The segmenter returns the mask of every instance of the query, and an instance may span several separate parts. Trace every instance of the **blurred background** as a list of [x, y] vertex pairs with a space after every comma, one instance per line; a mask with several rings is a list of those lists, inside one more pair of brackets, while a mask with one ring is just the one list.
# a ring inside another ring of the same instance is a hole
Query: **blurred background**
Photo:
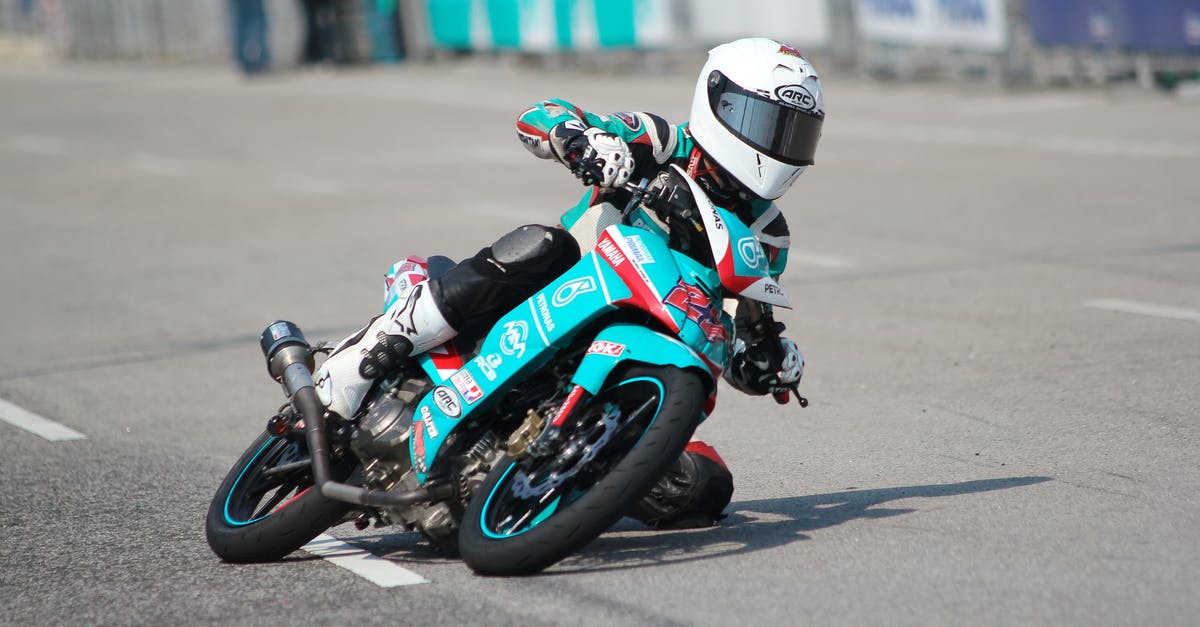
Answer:
[[[878, 625], [1196, 625], [1200, 607], [1200, 181], [1200, 0], [84, 0], [0, 0], [0, 399], [86, 435], [85, 440], [55, 441], [0, 423], [0, 477], [15, 488], [0, 492], [0, 624], [377, 624], [388, 620], [411, 624], [590, 625]], [[283, 398], [263, 367], [258, 332], [273, 319], [293, 319], [313, 340], [345, 338], [380, 309], [384, 270], [409, 253], [465, 257], [519, 224], [551, 223], [585, 191], [563, 167], [532, 157], [515, 138], [514, 117], [541, 98], [560, 97], [594, 112], [649, 111], [683, 122], [707, 46], [749, 34], [771, 35], [801, 48], [820, 70], [829, 111], [816, 164], [781, 202], [794, 238], [782, 284], [797, 308], [778, 314], [806, 354], [806, 411], [726, 391], [697, 436], [716, 446], [736, 477], [730, 518], [710, 531], [651, 533], [627, 524], [536, 581], [474, 578], [461, 562], [436, 556], [413, 535], [338, 527], [331, 533], [420, 574], [433, 583], [386, 590], [317, 558], [243, 568], [220, 563], [204, 543], [202, 523], [215, 487]]]
[[484, 55], [530, 63], [598, 65], [606, 69], [657, 67], [712, 44], [752, 34], [771, 36], [800, 47], [822, 67], [858, 71], [878, 77], [975, 79], [1003, 84], [1106, 83], [1117, 81], [1170, 89], [1197, 77], [1200, 66], [1200, 0], [760, 0], [745, 3], [715, 0], [0, 0], [0, 54], [36, 55], [67, 59], [148, 61], [166, 63], [234, 63], [251, 75], [315, 63], [352, 65], [438, 59], [462, 55]]

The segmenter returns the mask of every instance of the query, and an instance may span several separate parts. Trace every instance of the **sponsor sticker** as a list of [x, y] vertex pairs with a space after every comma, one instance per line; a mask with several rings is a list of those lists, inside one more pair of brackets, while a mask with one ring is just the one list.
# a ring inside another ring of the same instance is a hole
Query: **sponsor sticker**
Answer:
[[749, 268], [754, 269], [758, 269], [766, 265], [766, 257], [761, 245], [756, 238], [752, 236], [748, 236], [738, 241], [737, 246], [739, 255]]
[[426, 430], [431, 438], [438, 438], [439, 433], [433, 419], [432, 412], [427, 406], [421, 406], [420, 410], [421, 416], [421, 422], [423, 422]]
[[714, 224], [714, 229], [719, 231], [725, 229], [723, 221], [718, 211], [709, 203], [706, 208]]
[[626, 348], [625, 345], [607, 341], [601, 341], [597, 340], [592, 342], [586, 354], [598, 354], [614, 358], [620, 356]]
[[425, 461], [425, 425], [424, 421], [415, 421], [412, 425], [412, 460], [414, 468], [419, 472], [424, 473], [428, 470]]
[[287, 323], [283, 322], [278, 322], [269, 326], [269, 331], [271, 334], [273, 340], [277, 340], [288, 335], [289, 331]]
[[796, 49], [790, 46], [786, 45], [781, 45], [777, 53], [787, 56], [791, 56], [797, 58], [803, 59], [804, 58], [800, 52]]
[[677, 283], [664, 299], [664, 303], [685, 313], [686, 317], [691, 320], [699, 326], [709, 341], [714, 342], [725, 342], [727, 338], [727, 332], [725, 326], [721, 323], [719, 312], [707, 294], [697, 286], [686, 283], [680, 278]]
[[542, 146], [542, 139], [535, 135], [518, 131], [519, 140], [525, 145], [534, 150], [535, 152], [540, 150]]
[[630, 131], [635, 132], [640, 131], [642, 125], [640, 117], [630, 112], [619, 112], [612, 115], [620, 120]]
[[612, 238], [606, 234], [598, 243], [597, 247], [610, 264], [615, 268], [626, 262], [626, 258]]
[[558, 288], [554, 293], [551, 299], [552, 304], [557, 308], [566, 306], [574, 300], [576, 296], [596, 290], [596, 283], [594, 278], [590, 276], [584, 276], [567, 282]]
[[775, 94], [780, 101], [804, 111], [811, 111], [816, 108], [817, 103], [816, 99], [808, 89], [801, 85], [792, 84], [794, 85], [786, 85], [776, 88]]
[[545, 294], [538, 294], [535, 300], [536, 308], [545, 329], [547, 333], [553, 332], [555, 328], [555, 324], [551, 314], [550, 307]]
[[471, 374], [467, 371], [463, 370], [451, 376], [451, 382], [468, 404], [472, 404], [484, 396], [482, 391]]
[[432, 392], [435, 404], [442, 413], [451, 418], [457, 418], [461, 416], [462, 408], [457, 396], [448, 386], [437, 386]]
[[497, 376], [495, 369], [499, 367], [502, 363], [502, 358], [498, 355], [493, 353], [475, 358], [474, 362], [476, 366], [489, 381], [494, 381]]
[[501, 350], [504, 354], [521, 358], [525, 352], [528, 333], [528, 324], [523, 320], [505, 322], [500, 344]]
[[542, 107], [548, 116], [552, 118], [556, 118], [564, 116], [573, 116], [573, 113], [567, 110], [566, 108], [559, 104], [547, 101], [542, 104]]
[[655, 259], [649, 251], [639, 234], [625, 237], [625, 242], [628, 246], [631, 258], [636, 262], [643, 265], [655, 263]]

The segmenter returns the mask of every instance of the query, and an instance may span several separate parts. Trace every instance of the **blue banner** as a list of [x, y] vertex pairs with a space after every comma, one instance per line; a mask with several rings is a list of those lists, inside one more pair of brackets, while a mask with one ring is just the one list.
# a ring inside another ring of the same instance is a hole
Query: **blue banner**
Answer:
[[1200, 50], [1200, 0], [1027, 0], [1026, 12], [1034, 39], [1037, 43], [1047, 46], [1100, 47], [1115, 47], [1139, 50], [1172, 52]]

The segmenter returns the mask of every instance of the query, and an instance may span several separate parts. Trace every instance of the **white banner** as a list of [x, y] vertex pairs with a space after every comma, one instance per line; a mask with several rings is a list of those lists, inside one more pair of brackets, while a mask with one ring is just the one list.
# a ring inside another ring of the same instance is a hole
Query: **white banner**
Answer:
[[766, 36], [797, 47], [827, 47], [832, 41], [828, 0], [758, 0], [754, 2], [732, 2], [728, 0], [688, 0], [694, 35], [699, 42], [705, 44], [714, 44], [750, 36]]
[[856, 22], [860, 35], [867, 41], [925, 46], [961, 48], [991, 52], [1003, 51], [1008, 45], [1007, 26], [1004, 0], [856, 0]]

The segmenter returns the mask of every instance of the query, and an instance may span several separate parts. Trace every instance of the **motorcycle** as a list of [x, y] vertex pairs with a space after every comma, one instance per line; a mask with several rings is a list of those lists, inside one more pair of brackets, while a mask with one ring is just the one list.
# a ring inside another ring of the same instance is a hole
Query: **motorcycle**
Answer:
[[655, 180], [626, 185], [632, 200], [577, 264], [499, 319], [482, 338], [458, 338], [432, 351], [409, 358], [400, 375], [375, 382], [358, 414], [346, 419], [326, 414], [313, 389], [314, 353], [331, 352], [329, 345], [310, 346], [295, 323], [280, 320], [266, 328], [260, 340], [270, 373], [289, 398], [228, 473], [214, 496], [206, 520], [207, 543], [218, 556], [230, 562], [272, 561], [291, 553], [329, 527], [352, 519], [358, 527], [393, 525], [421, 533], [435, 545], [455, 551], [479, 575], [534, 574], [575, 552], [612, 526], [665, 473], [714, 406], [718, 381], [730, 357], [733, 321], [720, 305], [731, 297], [750, 308], [752, 337], [762, 341], [777, 327], [771, 319], [771, 306], [791, 307], [781, 288], [767, 273], [768, 260], [754, 234], [730, 212], [715, 205], [692, 179], [675, 166]]

